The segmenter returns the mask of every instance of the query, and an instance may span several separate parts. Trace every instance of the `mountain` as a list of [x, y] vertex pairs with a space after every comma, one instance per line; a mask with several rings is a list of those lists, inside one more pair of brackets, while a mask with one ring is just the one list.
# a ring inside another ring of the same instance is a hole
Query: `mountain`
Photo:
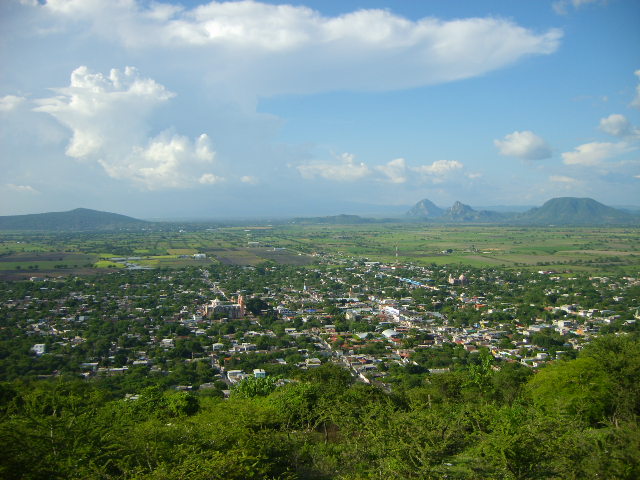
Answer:
[[423, 199], [415, 204], [405, 215], [409, 217], [420, 218], [436, 218], [440, 217], [444, 213], [443, 209], [435, 205], [434, 203], [427, 199]]
[[549, 200], [540, 207], [532, 209], [517, 217], [517, 223], [538, 224], [573, 225], [597, 225], [620, 224], [638, 223], [640, 218], [629, 213], [605, 205], [590, 198], [561, 197]]
[[444, 211], [440, 219], [444, 221], [461, 222], [498, 222], [505, 219], [505, 215], [495, 212], [484, 210], [479, 211], [475, 210], [469, 206], [456, 201], [453, 206]]
[[151, 223], [123, 215], [82, 208], [78, 208], [71, 211], [9, 216], [0, 216], [0, 230], [61, 230], [111, 230], [133, 228], [138, 228]]
[[438, 222], [473, 223], [510, 223], [540, 225], [601, 225], [624, 224], [640, 224], [640, 216], [604, 205], [590, 198], [563, 197], [549, 200], [540, 207], [534, 207], [522, 213], [486, 210], [476, 210], [469, 206], [457, 201], [448, 209], [442, 210], [427, 199], [421, 200], [405, 214], [416, 219], [433, 220]]

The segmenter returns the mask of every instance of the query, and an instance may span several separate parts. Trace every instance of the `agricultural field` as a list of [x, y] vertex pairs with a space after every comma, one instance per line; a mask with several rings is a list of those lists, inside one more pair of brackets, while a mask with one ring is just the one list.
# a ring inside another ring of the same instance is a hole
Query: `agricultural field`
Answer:
[[640, 230], [629, 228], [554, 228], [479, 226], [422, 226], [405, 225], [312, 226], [284, 228], [270, 232], [268, 240], [276, 242], [275, 235], [280, 234], [283, 245], [309, 253], [314, 252], [344, 254], [381, 261], [411, 262], [421, 264], [459, 264], [480, 267], [498, 267], [528, 269], [547, 269], [581, 271], [637, 272], [640, 265]]
[[507, 268], [533, 270], [638, 274], [640, 267], [640, 228], [552, 228], [488, 226], [439, 226], [411, 224], [323, 225], [283, 224], [270, 226], [242, 226], [183, 229], [174, 231], [110, 233], [54, 233], [42, 234], [0, 233], [0, 274], [5, 278], [70, 273], [89, 270], [101, 271], [125, 268], [177, 268], [215, 263], [246, 266], [269, 262], [286, 265], [305, 266], [326, 257], [349, 257], [385, 262]]

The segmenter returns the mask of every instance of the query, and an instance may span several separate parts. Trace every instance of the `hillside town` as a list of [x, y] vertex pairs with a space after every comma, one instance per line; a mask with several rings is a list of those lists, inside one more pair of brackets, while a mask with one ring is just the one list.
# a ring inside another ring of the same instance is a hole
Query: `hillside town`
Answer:
[[94, 278], [62, 277], [11, 283], [2, 290], [3, 350], [8, 353], [3, 374], [4, 380], [27, 376], [42, 378], [73, 375], [125, 385], [132, 379], [154, 378], [175, 389], [228, 392], [231, 386], [249, 376], [272, 376], [284, 381], [295, 372], [334, 362], [348, 369], [358, 381], [379, 385], [390, 391], [397, 385], [478, 362], [482, 352], [492, 355], [495, 369], [512, 362], [534, 369], [556, 359], [573, 359], [581, 348], [600, 334], [637, 330], [640, 281], [632, 277], [610, 278], [549, 271], [530, 272], [433, 266], [428, 267], [332, 258], [305, 268], [267, 264], [255, 266], [215, 266], [172, 271], [168, 270], [122, 271]]

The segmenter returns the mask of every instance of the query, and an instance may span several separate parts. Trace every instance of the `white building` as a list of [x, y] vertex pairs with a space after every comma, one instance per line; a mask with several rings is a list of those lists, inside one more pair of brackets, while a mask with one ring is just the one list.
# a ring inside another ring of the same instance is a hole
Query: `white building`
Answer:
[[35, 344], [31, 349], [32, 353], [33, 352], [38, 356], [40, 356], [44, 354], [46, 350], [46, 345], [44, 344]]

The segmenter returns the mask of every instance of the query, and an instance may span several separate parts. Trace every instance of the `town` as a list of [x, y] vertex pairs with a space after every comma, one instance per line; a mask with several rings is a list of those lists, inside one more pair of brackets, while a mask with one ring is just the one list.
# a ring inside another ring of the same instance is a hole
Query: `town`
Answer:
[[306, 267], [279, 265], [269, 261], [255, 266], [214, 265], [173, 270], [124, 270], [93, 277], [33, 277], [31, 281], [7, 283], [2, 290], [3, 347], [5, 354], [2, 380], [75, 376], [106, 382], [122, 394], [134, 395], [143, 385], [158, 384], [168, 388], [228, 396], [233, 386], [248, 376], [277, 378], [281, 382], [290, 381], [299, 372], [332, 362], [348, 369], [357, 381], [376, 385], [387, 390], [419, 384], [424, 375], [436, 375], [479, 362], [481, 351], [490, 353], [495, 370], [514, 362], [533, 370], [553, 360], [575, 358], [578, 352], [599, 334], [637, 331], [639, 279], [628, 276], [618, 278], [547, 271], [534, 272], [453, 266], [423, 266], [327, 256]]

